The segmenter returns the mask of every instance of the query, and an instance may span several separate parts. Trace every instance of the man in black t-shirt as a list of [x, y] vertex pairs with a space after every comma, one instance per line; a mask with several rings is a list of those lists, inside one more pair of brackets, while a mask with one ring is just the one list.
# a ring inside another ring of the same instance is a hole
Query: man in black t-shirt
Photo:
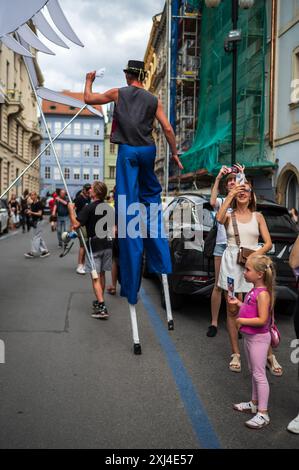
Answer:
[[54, 218], [57, 214], [57, 234], [59, 246], [60, 248], [63, 245], [61, 236], [63, 232], [67, 231], [69, 228], [69, 222], [68, 202], [69, 202], [66, 195], [66, 191], [63, 189], [61, 189], [58, 197], [56, 198], [54, 207], [53, 212], [53, 214]]
[[50, 254], [44, 241], [42, 237], [42, 231], [41, 222], [43, 218], [43, 205], [38, 199], [37, 193], [35, 191], [30, 193], [30, 197], [31, 201], [30, 208], [25, 211], [27, 216], [29, 217], [29, 222], [33, 230], [31, 242], [31, 251], [23, 255], [27, 258], [33, 258], [38, 256], [42, 258], [49, 256]]
[[[83, 207], [76, 217], [73, 205], [69, 204], [70, 216], [71, 222], [74, 230], [78, 230], [81, 227], [85, 225], [87, 237], [87, 245], [90, 255], [94, 261], [94, 267], [92, 267], [88, 256], [86, 260], [85, 271], [91, 273], [95, 268], [100, 277], [97, 279], [92, 279], [93, 287], [97, 300], [93, 303], [94, 311], [91, 317], [98, 318], [108, 318], [108, 313], [104, 302], [105, 278], [105, 271], [111, 271], [112, 267], [112, 241], [109, 237], [109, 227], [104, 227], [105, 233], [105, 238], [98, 238], [96, 235], [96, 226], [99, 220], [107, 214], [104, 210], [102, 215], [97, 215], [96, 210], [100, 204], [103, 204], [107, 194], [107, 186], [102, 182], [96, 181], [91, 188], [91, 195], [93, 202]], [[107, 204], [104, 205], [110, 211], [114, 210]]]
[[[77, 214], [79, 214], [84, 207], [91, 202], [90, 194], [91, 190], [91, 185], [87, 182], [83, 187], [82, 191], [76, 195], [74, 202]], [[76, 271], [79, 274], [85, 274], [84, 263], [85, 265], [85, 249], [80, 236], [79, 238], [79, 243], [80, 245], [78, 257], [78, 265]], [[85, 228], [83, 225], [81, 228], [84, 238], [86, 238], [86, 233]]]

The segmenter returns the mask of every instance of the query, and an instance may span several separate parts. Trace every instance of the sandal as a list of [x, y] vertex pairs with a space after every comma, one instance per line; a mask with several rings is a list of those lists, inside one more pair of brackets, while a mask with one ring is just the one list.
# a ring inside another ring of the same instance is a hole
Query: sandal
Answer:
[[229, 369], [234, 372], [241, 372], [241, 367], [240, 354], [237, 353], [233, 353], [231, 356], [232, 358], [231, 362], [229, 364]]
[[114, 286], [110, 286], [106, 289], [107, 291], [110, 295], [115, 295], [116, 293], [116, 288], [112, 287]]
[[282, 377], [283, 371], [282, 367], [278, 362], [274, 354], [271, 355], [267, 357], [267, 362], [266, 366], [272, 375], [280, 377], [281, 375]]

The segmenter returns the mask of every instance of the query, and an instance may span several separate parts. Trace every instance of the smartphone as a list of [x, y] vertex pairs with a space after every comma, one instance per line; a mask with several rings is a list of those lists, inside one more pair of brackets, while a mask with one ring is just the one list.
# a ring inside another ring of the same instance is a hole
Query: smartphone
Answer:
[[227, 277], [228, 294], [228, 295], [230, 298], [234, 298], [235, 297], [234, 288], [234, 279], [230, 277]]
[[242, 185], [246, 184], [245, 183], [245, 174], [242, 172], [240, 172], [236, 174], [236, 183]]

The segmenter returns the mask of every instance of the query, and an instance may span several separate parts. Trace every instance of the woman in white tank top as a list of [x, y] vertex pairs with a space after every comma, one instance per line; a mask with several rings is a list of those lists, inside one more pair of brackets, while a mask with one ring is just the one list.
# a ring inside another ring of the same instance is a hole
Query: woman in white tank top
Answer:
[[[256, 199], [254, 193], [250, 184], [246, 183], [243, 185], [237, 185], [229, 193], [221, 207], [217, 215], [217, 221], [226, 226], [227, 240], [227, 247], [223, 254], [221, 262], [218, 284], [225, 292], [226, 300], [228, 290], [227, 277], [234, 278], [234, 289], [235, 293], [248, 293], [253, 286], [245, 281], [244, 276], [244, 268], [236, 262], [239, 250], [235, 237], [232, 223], [231, 212], [226, 212], [230, 206], [234, 211], [238, 227], [240, 238], [240, 246], [254, 250], [256, 254], [262, 255], [267, 253], [272, 248], [272, 241], [264, 218], [261, 213], [256, 212]], [[235, 316], [237, 312], [232, 312], [227, 302], [227, 324], [232, 350], [232, 360], [229, 366], [232, 371], [241, 372], [240, 353], [238, 342], [238, 331], [236, 327]], [[263, 246], [258, 246], [258, 241], [261, 236], [264, 243]]]

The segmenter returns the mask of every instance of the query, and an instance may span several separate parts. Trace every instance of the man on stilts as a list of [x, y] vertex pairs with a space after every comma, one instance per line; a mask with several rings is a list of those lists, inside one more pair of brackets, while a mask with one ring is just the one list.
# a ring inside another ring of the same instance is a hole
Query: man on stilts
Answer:
[[[97, 73], [92, 71], [86, 75], [84, 98], [86, 104], [106, 104], [110, 102], [115, 102], [114, 114], [111, 137], [111, 142], [119, 144], [116, 173], [116, 214], [118, 226], [127, 228], [134, 215], [128, 215], [127, 210], [131, 204], [140, 203], [146, 208], [145, 221], [147, 231], [146, 236], [129, 237], [127, 232], [124, 238], [118, 231], [121, 295], [127, 297], [129, 304], [132, 324], [135, 354], [141, 354], [141, 347], [139, 341], [135, 305], [141, 281], [142, 258], [144, 248], [146, 253], [148, 271], [162, 274], [163, 283], [168, 310], [167, 314], [169, 329], [173, 328], [167, 281], [167, 274], [171, 272], [171, 262], [168, 242], [164, 233], [160, 197], [162, 189], [154, 172], [156, 149], [152, 133], [155, 118], [159, 121], [171, 150], [172, 157], [180, 169], [183, 168], [177, 153], [175, 136], [172, 128], [164, 112], [161, 101], [143, 88], [143, 82], [146, 76], [143, 62], [130, 60], [125, 70], [127, 87], [111, 89], [103, 93], [92, 93], [92, 85]], [[154, 216], [150, 209], [154, 204], [157, 209]], [[124, 196], [125, 206], [119, 206]], [[153, 221], [156, 228], [153, 234], [152, 225]]]

